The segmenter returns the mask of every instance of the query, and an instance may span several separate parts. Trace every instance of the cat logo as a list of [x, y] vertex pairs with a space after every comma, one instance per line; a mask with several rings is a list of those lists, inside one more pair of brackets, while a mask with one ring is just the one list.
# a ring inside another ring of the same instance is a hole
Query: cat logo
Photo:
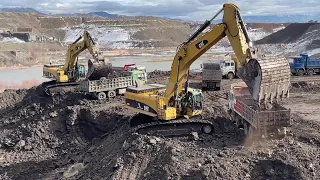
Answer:
[[208, 43], [208, 41], [206, 40], [202, 40], [204, 41], [200, 41], [200, 42], [196, 44], [196, 48], [199, 49], [200, 49]]

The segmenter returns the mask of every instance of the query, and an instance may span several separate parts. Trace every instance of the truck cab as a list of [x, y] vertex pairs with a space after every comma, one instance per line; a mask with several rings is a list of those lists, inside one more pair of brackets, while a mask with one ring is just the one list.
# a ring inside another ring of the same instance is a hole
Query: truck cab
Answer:
[[293, 56], [289, 57], [289, 61], [288, 59], [290, 65], [291, 73], [294, 75], [302, 76], [306, 74], [310, 76], [314, 74], [315, 73], [319, 73], [320, 71], [320, 60], [311, 60], [309, 56], [306, 54], [300, 54], [300, 56]]
[[235, 77], [236, 77], [236, 65], [234, 61], [235, 60], [223, 60], [225, 61], [221, 61], [220, 65], [222, 73], [222, 76], [227, 78], [231, 80]]
[[132, 76], [133, 82], [137, 83], [135, 84], [136, 86], [146, 84], [147, 82], [147, 73], [145, 69], [145, 68], [140, 69], [138, 68], [133, 68], [132, 70], [130, 66], [128, 70], [130, 72]]

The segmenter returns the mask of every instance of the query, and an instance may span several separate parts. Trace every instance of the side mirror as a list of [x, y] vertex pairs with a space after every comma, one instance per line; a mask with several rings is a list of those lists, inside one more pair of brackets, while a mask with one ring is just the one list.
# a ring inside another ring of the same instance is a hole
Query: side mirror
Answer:
[[200, 64], [200, 68], [203, 68], [202, 64]]

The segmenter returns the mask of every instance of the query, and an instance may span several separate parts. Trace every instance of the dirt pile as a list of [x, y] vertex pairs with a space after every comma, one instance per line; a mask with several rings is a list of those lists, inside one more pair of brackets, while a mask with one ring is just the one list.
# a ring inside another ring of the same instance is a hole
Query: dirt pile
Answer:
[[320, 87], [320, 84], [316, 82], [309, 82], [305, 81], [301, 81], [299, 82], [295, 82], [291, 83], [291, 84], [292, 87], [291, 92], [302, 92], [306, 91], [307, 92], [314, 92], [319, 91]]
[[[186, 137], [159, 137], [136, 134], [130, 131], [130, 121], [134, 113], [123, 107], [123, 96], [103, 102], [99, 102], [84, 94], [78, 94], [66, 93], [52, 98], [39, 96], [35, 89], [14, 91], [7, 91], [0, 94], [1, 107], [0, 112], [0, 179], [64, 179], [68, 177], [75, 179], [129, 179], [269, 179], [283, 178], [290, 179], [317, 179], [320, 175], [319, 153], [320, 139], [320, 123], [302, 119], [298, 114], [294, 113], [293, 118], [294, 124], [288, 136], [283, 139], [265, 140], [249, 145], [245, 138], [242, 130], [237, 128], [232, 122], [227, 119], [226, 110], [227, 105], [226, 94], [231, 81], [227, 80], [222, 83], [224, 90], [217, 92], [204, 92], [205, 105], [203, 116], [214, 123], [215, 131], [213, 135], [192, 134]], [[167, 83], [166, 72], [155, 72], [151, 75], [150, 82]], [[289, 106], [295, 103], [296, 98], [303, 95], [298, 93], [292, 95], [292, 99], [285, 103]], [[200, 82], [197, 76], [193, 76], [191, 85], [197, 87]]]

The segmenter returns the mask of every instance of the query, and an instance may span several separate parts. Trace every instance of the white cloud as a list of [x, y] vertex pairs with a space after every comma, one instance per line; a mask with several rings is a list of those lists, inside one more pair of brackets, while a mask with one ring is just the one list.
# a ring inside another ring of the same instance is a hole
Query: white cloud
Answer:
[[42, 3], [39, 5], [44, 6], [48, 6], [50, 4], [48, 3]]
[[64, 8], [71, 7], [69, 3], [56, 3], [56, 7], [59, 8]]
[[[159, 0], [155, 1], [145, 0], [22, 0], [2, 1], [0, 6], [6, 7], [13, 6], [30, 6], [30, 4], [38, 10], [46, 13], [47, 12], [78, 13], [81, 9], [82, 12], [103, 11], [110, 13], [121, 13], [124, 15], [148, 15], [169, 17], [173, 18], [184, 17], [184, 19], [201, 20], [208, 19], [214, 15], [216, 11], [222, 8], [223, 3], [227, 2], [224, 0]], [[292, 14], [313, 15], [319, 14], [320, 5], [319, 0], [310, 0], [302, 2], [299, 0], [268, 0], [264, 1], [250, 0], [231, 0], [231, 3], [235, 3], [240, 9], [241, 15], [250, 15], [254, 16], [267, 15], [288, 15]]]

